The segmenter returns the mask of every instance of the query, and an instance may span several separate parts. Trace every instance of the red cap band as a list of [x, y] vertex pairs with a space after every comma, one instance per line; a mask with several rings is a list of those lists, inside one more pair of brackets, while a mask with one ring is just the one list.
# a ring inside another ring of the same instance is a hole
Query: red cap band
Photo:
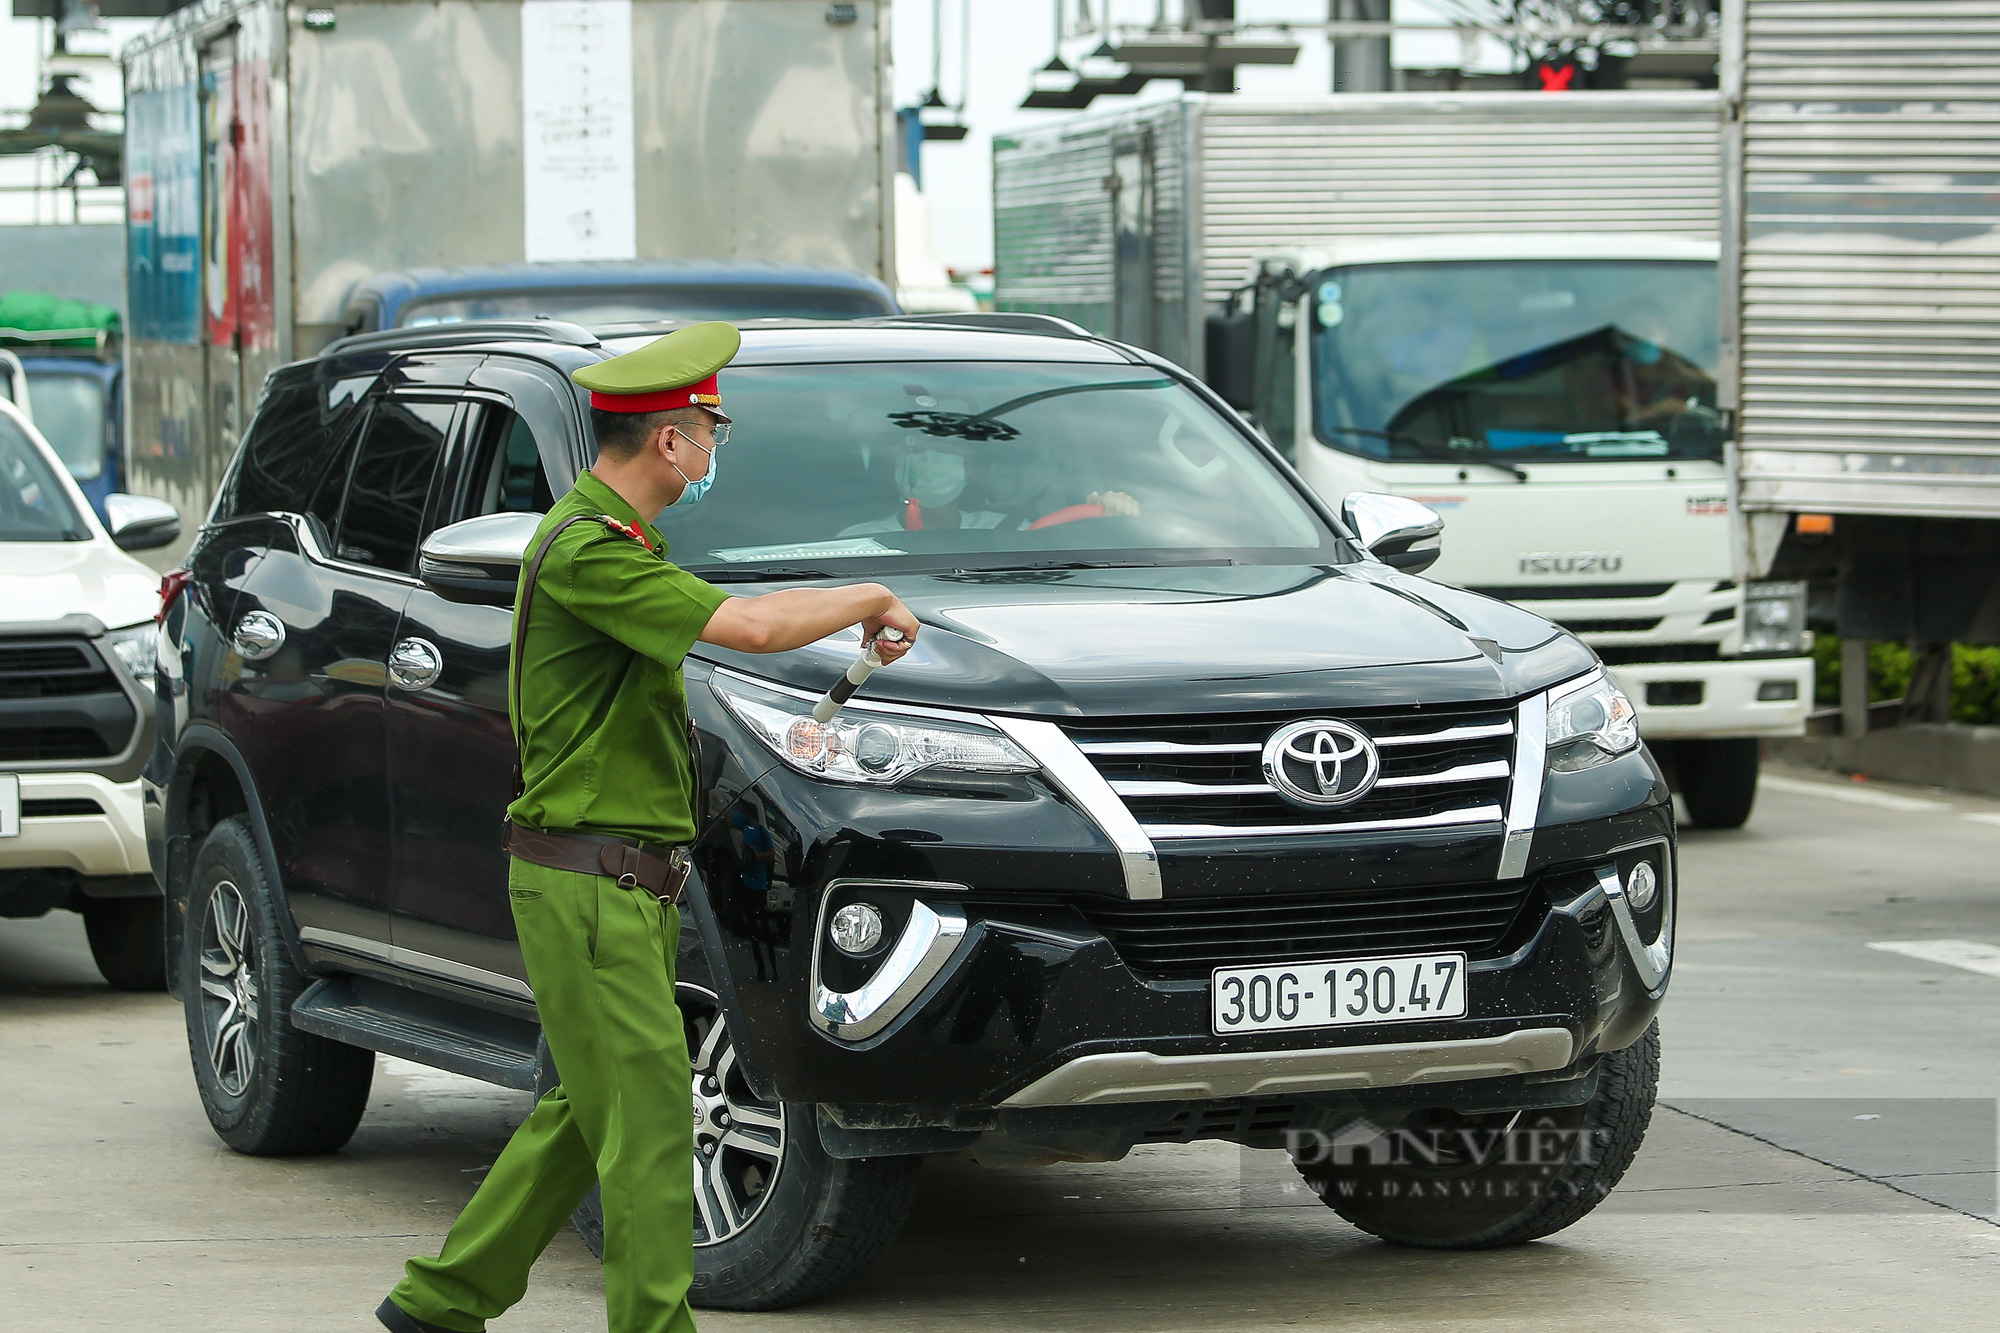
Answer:
[[591, 403], [593, 408], [619, 413], [649, 413], [693, 406], [719, 407], [721, 400], [716, 376], [712, 375], [705, 380], [675, 389], [647, 393], [613, 394], [592, 390]]

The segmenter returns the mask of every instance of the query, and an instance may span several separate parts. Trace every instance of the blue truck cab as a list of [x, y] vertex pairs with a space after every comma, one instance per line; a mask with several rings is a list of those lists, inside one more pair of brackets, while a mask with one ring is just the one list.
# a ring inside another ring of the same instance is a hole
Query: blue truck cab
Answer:
[[755, 261], [642, 260], [511, 263], [423, 267], [382, 272], [355, 284], [342, 315], [345, 334], [496, 318], [547, 318], [588, 325], [631, 320], [799, 318], [839, 320], [901, 314], [890, 288], [876, 278], [837, 268]]
[[26, 383], [26, 411], [66, 466], [100, 520], [105, 520], [105, 497], [123, 489], [123, 364], [115, 340], [93, 349], [16, 349]]

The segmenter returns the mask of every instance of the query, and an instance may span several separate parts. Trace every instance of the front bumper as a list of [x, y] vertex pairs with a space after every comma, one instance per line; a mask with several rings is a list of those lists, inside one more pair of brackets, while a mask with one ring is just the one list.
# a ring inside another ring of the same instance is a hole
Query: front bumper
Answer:
[[[1642, 735], [1647, 739], [1803, 736], [1807, 716], [1813, 705], [1814, 663], [1812, 658], [1725, 659], [1695, 662], [1623, 664], [1608, 668], [1635, 706]], [[1760, 693], [1787, 696], [1761, 699]]]
[[[118, 782], [94, 773], [29, 771], [20, 773], [23, 813], [20, 836], [0, 840], [0, 870], [31, 869], [65, 869], [90, 877], [146, 875], [150, 871], [140, 781]], [[85, 804], [94, 804], [97, 811], [48, 815], [33, 813], [39, 803], [63, 802], [60, 808], [82, 810]]]

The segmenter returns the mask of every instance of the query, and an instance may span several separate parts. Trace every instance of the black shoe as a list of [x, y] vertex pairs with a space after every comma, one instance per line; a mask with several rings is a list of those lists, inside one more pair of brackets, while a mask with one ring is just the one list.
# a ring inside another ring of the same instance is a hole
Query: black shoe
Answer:
[[391, 1299], [385, 1298], [375, 1313], [378, 1321], [393, 1333], [453, 1333], [457, 1332], [415, 1317], [406, 1312]]

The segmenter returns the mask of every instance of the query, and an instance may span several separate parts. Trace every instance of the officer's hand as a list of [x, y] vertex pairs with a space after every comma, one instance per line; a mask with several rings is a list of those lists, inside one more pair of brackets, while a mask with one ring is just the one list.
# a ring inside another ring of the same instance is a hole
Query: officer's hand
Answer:
[[[895, 662], [907, 653], [916, 640], [919, 627], [917, 619], [901, 601], [892, 597], [890, 608], [879, 616], [867, 618], [860, 624], [864, 641], [873, 640], [877, 654], [885, 665]], [[901, 642], [875, 638], [884, 627], [898, 629], [905, 636]]]

